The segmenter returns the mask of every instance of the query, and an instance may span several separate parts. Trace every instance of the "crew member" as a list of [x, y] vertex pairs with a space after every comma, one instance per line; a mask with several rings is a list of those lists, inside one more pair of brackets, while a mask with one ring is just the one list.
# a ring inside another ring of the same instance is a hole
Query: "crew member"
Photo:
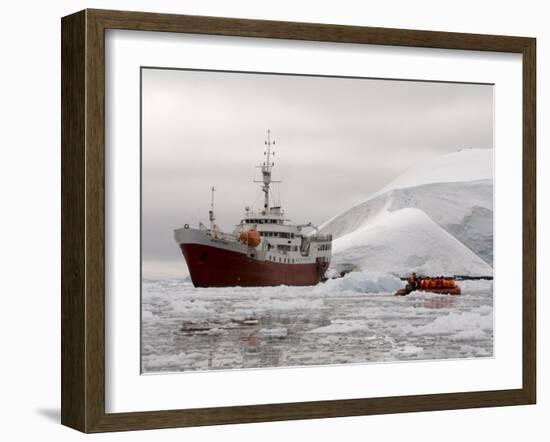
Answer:
[[406, 289], [407, 293], [409, 293], [417, 289], [417, 280], [415, 272], [412, 272], [409, 277], [408, 279], [408, 283]]

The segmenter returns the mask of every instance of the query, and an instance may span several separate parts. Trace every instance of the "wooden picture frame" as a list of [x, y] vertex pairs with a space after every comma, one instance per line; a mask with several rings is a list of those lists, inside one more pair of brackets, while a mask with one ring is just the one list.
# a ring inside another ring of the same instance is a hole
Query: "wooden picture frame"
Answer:
[[[334, 417], [529, 404], [534, 404], [536, 399], [536, 121], [536, 40], [532, 38], [302, 23], [99, 10], [85, 10], [62, 18], [62, 321], [62, 424], [84, 432], [98, 432]], [[519, 389], [290, 403], [109, 414], [105, 412], [105, 91], [105, 29], [152, 31], [315, 41], [516, 53], [522, 55], [523, 75], [523, 348], [523, 384]]]

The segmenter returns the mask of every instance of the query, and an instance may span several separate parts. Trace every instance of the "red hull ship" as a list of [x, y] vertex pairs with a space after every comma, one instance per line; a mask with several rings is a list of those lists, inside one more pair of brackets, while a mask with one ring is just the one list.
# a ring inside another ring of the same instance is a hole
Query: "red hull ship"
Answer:
[[328, 267], [328, 263], [324, 262], [304, 264], [296, 264], [276, 263], [268, 261], [262, 261], [247, 257], [240, 253], [229, 251], [214, 247], [195, 244], [182, 244], [180, 247], [188, 265], [192, 280], [196, 287], [248, 286], [273, 286], [282, 284], [286, 285], [301, 286], [315, 285], [320, 282]]
[[251, 286], [270, 286], [283, 285], [302, 286], [315, 285], [321, 281], [330, 264], [332, 235], [306, 234], [303, 230], [309, 227], [316, 229], [312, 224], [293, 225], [285, 217], [281, 207], [270, 205], [271, 170], [274, 164], [271, 160], [273, 143], [268, 130], [268, 139], [266, 143], [266, 160], [259, 166], [262, 174], [261, 187], [264, 194], [264, 206], [258, 213], [245, 208], [245, 215], [233, 233], [225, 233], [219, 230], [215, 223], [214, 206], [214, 188], [212, 188], [211, 209], [209, 213], [210, 229], [200, 223], [198, 228], [192, 228], [188, 225], [174, 231], [174, 236], [185, 258], [193, 284], [197, 287]]

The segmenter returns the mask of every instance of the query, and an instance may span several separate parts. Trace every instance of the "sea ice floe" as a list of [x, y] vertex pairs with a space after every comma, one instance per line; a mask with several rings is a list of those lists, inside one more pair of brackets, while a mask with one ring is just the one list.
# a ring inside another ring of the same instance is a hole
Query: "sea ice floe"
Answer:
[[327, 333], [352, 333], [361, 331], [365, 331], [369, 329], [369, 327], [367, 323], [363, 321], [351, 320], [337, 320], [332, 320], [330, 324], [326, 326], [316, 328], [308, 331], [308, 333], [320, 333], [318, 334]]
[[405, 334], [417, 336], [431, 335], [452, 334], [460, 339], [464, 340], [463, 338], [467, 336], [472, 336], [478, 339], [481, 336], [479, 332], [490, 331], [493, 329], [493, 317], [492, 313], [487, 313], [485, 307], [480, 310], [475, 310], [468, 312], [454, 312], [438, 316], [431, 322], [425, 325], [419, 326], [408, 326], [403, 328]]
[[[413, 293], [406, 297], [392, 297], [393, 288], [403, 283], [397, 278], [371, 272], [357, 272], [346, 277], [313, 287], [284, 287], [246, 288], [240, 287], [197, 289], [187, 282], [167, 283], [160, 281], [144, 281], [142, 297], [142, 368], [145, 373], [180, 371], [337, 364], [349, 362], [362, 363], [404, 360], [427, 360], [452, 358], [489, 357], [493, 354], [493, 310], [492, 281], [460, 281], [464, 295], [454, 296]], [[362, 292], [371, 289], [378, 292]]]
[[380, 272], [363, 270], [365, 271], [353, 272], [347, 273], [344, 277], [335, 279], [330, 279], [323, 283], [314, 288], [315, 293], [334, 293], [348, 291], [367, 293], [394, 292], [403, 286], [402, 281], [398, 278], [389, 274]]
[[287, 328], [281, 327], [279, 328], [274, 328], [270, 329], [264, 328], [259, 330], [259, 335], [267, 337], [278, 338], [284, 338], [287, 336], [288, 332]]

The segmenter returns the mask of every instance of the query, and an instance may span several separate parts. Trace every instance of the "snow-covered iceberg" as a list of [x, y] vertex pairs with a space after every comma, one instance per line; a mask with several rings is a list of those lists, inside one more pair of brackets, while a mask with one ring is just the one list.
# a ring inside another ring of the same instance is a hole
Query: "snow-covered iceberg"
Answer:
[[492, 267], [463, 244], [436, 224], [426, 213], [418, 209], [408, 208], [391, 212], [379, 217], [373, 222], [333, 241], [333, 264], [354, 263], [358, 269], [368, 269], [402, 276], [414, 271], [420, 274], [435, 275], [449, 275], [458, 274], [462, 275], [483, 276], [492, 275]]
[[364, 269], [377, 270], [402, 276], [412, 271], [429, 274], [460, 274], [480, 276], [492, 276], [493, 224], [493, 158], [491, 149], [467, 149], [437, 157], [414, 166], [362, 203], [331, 219], [321, 226], [322, 233], [332, 233], [335, 239], [333, 246], [333, 265], [337, 268], [341, 265], [352, 266], [359, 270]]
[[380, 190], [377, 194], [381, 194], [390, 190], [414, 187], [425, 184], [442, 183], [463, 182], [484, 180], [493, 178], [493, 149], [460, 149], [459, 151], [433, 157], [428, 160], [422, 161], [417, 163]]

